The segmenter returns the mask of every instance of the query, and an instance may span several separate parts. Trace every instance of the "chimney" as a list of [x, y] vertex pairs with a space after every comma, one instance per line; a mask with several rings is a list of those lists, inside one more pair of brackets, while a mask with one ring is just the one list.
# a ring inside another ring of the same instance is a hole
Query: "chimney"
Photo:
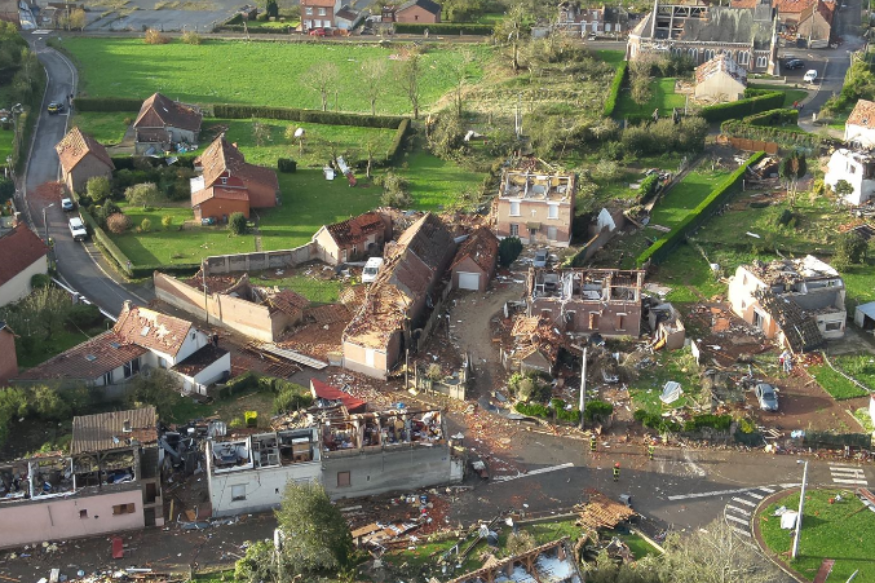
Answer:
[[130, 420], [126, 419], [123, 422], [123, 432], [126, 433], [131, 433], [132, 429]]
[[123, 303], [123, 311], [131, 311], [133, 307], [133, 304], [131, 300], [125, 300]]

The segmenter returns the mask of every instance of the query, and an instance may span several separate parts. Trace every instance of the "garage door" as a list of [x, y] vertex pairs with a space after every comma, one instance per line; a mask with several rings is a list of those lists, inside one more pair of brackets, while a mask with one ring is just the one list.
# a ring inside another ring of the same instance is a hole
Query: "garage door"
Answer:
[[480, 275], [479, 273], [459, 272], [459, 288], [467, 290], [479, 290]]

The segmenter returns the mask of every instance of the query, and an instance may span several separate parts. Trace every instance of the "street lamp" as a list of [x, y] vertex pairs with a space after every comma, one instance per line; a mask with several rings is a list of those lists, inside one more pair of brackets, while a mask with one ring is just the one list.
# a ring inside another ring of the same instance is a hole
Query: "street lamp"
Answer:
[[801, 532], [806, 487], [808, 466], [808, 461], [797, 460], [797, 463], [804, 463], [803, 478], [800, 493], [800, 497], [798, 514], [796, 520], [796, 526], [794, 539], [791, 556], [794, 560], [797, 557]]
[[47, 217], [47, 209], [55, 206], [55, 203], [51, 203], [50, 205], [44, 206], [42, 210], [43, 215], [45, 238], [45, 242], [48, 247], [49, 244], [49, 231]]

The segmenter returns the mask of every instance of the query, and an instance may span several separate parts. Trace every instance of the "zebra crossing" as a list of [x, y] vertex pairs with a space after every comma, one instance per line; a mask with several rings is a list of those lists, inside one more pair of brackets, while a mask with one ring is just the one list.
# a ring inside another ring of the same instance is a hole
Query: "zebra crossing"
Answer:
[[830, 463], [829, 466], [831, 477], [833, 483], [844, 487], [863, 486], [867, 486], [868, 484], [863, 467], [844, 464], [838, 464]]
[[769, 486], [763, 486], [740, 492], [731, 498], [724, 508], [724, 518], [727, 524], [737, 533], [743, 537], [748, 538], [752, 538], [751, 524], [751, 517], [758, 504], [767, 496], [776, 492], [776, 488]]

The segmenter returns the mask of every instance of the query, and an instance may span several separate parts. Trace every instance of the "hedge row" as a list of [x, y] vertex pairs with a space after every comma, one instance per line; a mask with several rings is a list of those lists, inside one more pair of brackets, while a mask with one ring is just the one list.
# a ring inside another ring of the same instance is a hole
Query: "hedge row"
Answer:
[[410, 129], [410, 119], [404, 118], [399, 125], [392, 143], [387, 154], [387, 161], [391, 163], [397, 162], [401, 154], [405, 139]]
[[[166, 165], [166, 158], [157, 158], [142, 156], [110, 156], [116, 170], [136, 170], [136, 162], [147, 161], [153, 168]], [[174, 165], [193, 169], [194, 161], [199, 155], [191, 154], [182, 154], [174, 156], [178, 159]]]
[[139, 112], [143, 103], [142, 99], [122, 98], [111, 97], [103, 98], [98, 98], [76, 97], [74, 100], [74, 106], [78, 111], [85, 112], [130, 112], [135, 113]]
[[658, 240], [641, 254], [636, 261], [639, 268], [648, 262], [657, 264], [664, 260], [685, 238], [687, 234], [697, 228], [711, 216], [741, 181], [748, 167], [758, 162], [765, 156], [765, 152], [760, 151], [751, 156], [749, 160], [724, 180], [694, 209], [689, 212], [680, 223], [667, 234]]
[[708, 122], [720, 122], [731, 119], [739, 119], [757, 113], [780, 108], [784, 102], [784, 92], [770, 91], [761, 94], [761, 90], [756, 90], [752, 97], [748, 97], [734, 102], [717, 104], [703, 108], [697, 113]]
[[133, 277], [133, 270], [127, 266], [131, 263], [128, 258], [116, 245], [99, 225], [90, 212], [78, 204], [78, 197], [76, 197], [79, 208], [80, 215], [91, 231], [95, 241], [105, 250], [122, 271], [130, 277]]
[[729, 120], [721, 123], [721, 132], [728, 137], [774, 142], [786, 147], [826, 148], [834, 143], [832, 139], [809, 133], [800, 128], [792, 129], [787, 129], [779, 127], [767, 127], [748, 124], [741, 120]]
[[644, 179], [639, 186], [636, 193], [636, 199], [639, 204], [647, 203], [657, 192], [659, 184], [659, 174], [652, 174]]
[[799, 111], [791, 108], [783, 108], [770, 110], [745, 117], [741, 121], [748, 125], [761, 126], [777, 126], [789, 124], [794, 125], [798, 124]]
[[617, 70], [613, 79], [608, 96], [605, 103], [603, 112], [604, 116], [608, 117], [612, 115], [616, 107], [619, 94], [625, 79], [628, 69], [628, 62], [624, 61]]
[[214, 30], [216, 32], [234, 32], [239, 33], [246, 32], [250, 34], [289, 34], [297, 28], [297, 27], [289, 25], [285, 27], [249, 27], [244, 28], [243, 24], [239, 25], [234, 24], [230, 25], [226, 24], [226, 25], [217, 26]]
[[442, 23], [436, 24], [414, 23], [395, 23], [394, 28], [395, 32], [399, 34], [423, 34], [428, 29], [429, 34], [444, 35], [472, 35], [487, 36], [493, 34], [493, 27], [488, 25], [476, 24]]
[[304, 387], [286, 380], [274, 377], [260, 375], [250, 370], [230, 380], [223, 386], [219, 388], [218, 395], [218, 399], [225, 399], [252, 391], [253, 392], [272, 392], [276, 394], [284, 392], [292, 392], [302, 395], [310, 396], [309, 391]]
[[213, 108], [213, 115], [218, 118], [239, 119], [261, 118], [314, 123], [330, 125], [341, 125], [390, 129], [397, 129], [406, 117], [400, 116], [370, 115], [278, 107], [255, 106], [232, 104], [215, 104]]

